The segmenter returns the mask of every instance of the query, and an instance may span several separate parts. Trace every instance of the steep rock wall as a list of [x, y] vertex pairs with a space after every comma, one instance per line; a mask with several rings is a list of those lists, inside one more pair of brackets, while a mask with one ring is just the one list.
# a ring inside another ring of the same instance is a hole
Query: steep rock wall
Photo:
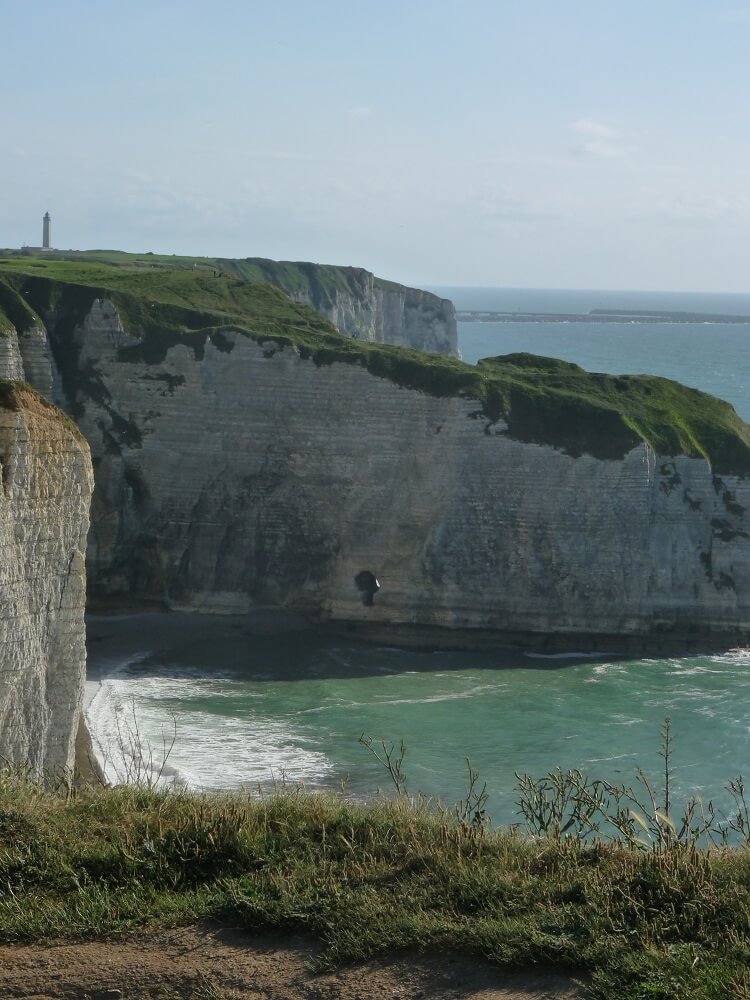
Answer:
[[352, 294], [336, 291], [329, 304], [304, 293], [292, 296], [298, 301], [311, 305], [334, 325], [341, 332], [356, 339], [412, 348], [455, 357], [459, 356], [457, 344], [457, 326], [453, 304], [428, 292], [410, 288], [378, 285], [371, 275], [367, 274], [362, 294]]
[[407, 347], [450, 356], [458, 357], [456, 314], [453, 303], [432, 293], [386, 281], [361, 268], [272, 261], [259, 258], [245, 260], [221, 260], [217, 263], [231, 273], [253, 280], [262, 279], [276, 285], [296, 301], [312, 306], [342, 333], [358, 340]]
[[84, 604], [85, 600], [85, 548], [93, 478], [88, 446], [69, 419], [26, 388], [0, 381], [0, 757], [28, 766], [34, 776], [72, 766], [85, 672]]
[[0, 331], [0, 379], [20, 381], [26, 381], [37, 389], [45, 398], [52, 399], [55, 395], [60, 396], [60, 389], [54, 386], [55, 365], [51, 353], [46, 329], [36, 324], [19, 333], [13, 328]]
[[[186, 271], [198, 276], [225, 274], [253, 284], [264, 282], [276, 286], [297, 302], [310, 305], [344, 335], [360, 341], [404, 346], [458, 358], [456, 314], [453, 303], [432, 293], [385, 280], [362, 268], [302, 262], [278, 261], [262, 258], [214, 258], [127, 254], [115, 251], [54, 252], [41, 254], [27, 250], [23, 253], [2, 251], [11, 261], [34, 262], [41, 276], [43, 265], [63, 261], [73, 268], [83, 263], [93, 268], [99, 265], [113, 266], [152, 277], [166, 271]], [[5, 319], [18, 330], [26, 329], [34, 318], [23, 299], [0, 280], [0, 332]]]
[[[657, 453], [637, 442], [621, 458], [598, 458], [512, 437], [504, 420], [486, 417], [475, 400], [452, 396], [440, 398], [377, 377], [357, 364], [317, 364], [294, 348], [224, 330], [220, 342], [171, 345], [158, 365], [137, 360], [139, 339], [126, 332], [112, 303], [99, 298], [75, 334], [79, 370], [87, 373], [73, 400], [80, 424], [92, 447], [97, 479], [89, 548], [89, 574], [95, 599], [163, 601], [174, 608], [238, 612], [253, 604], [285, 604], [322, 621], [346, 622], [381, 635], [404, 635], [408, 628], [435, 630], [431, 642], [452, 642], [450, 630], [531, 635], [643, 636], [659, 634], [739, 640], [750, 633], [750, 479], [734, 474], [715, 475], [705, 459]], [[377, 577], [382, 587], [369, 603], [366, 576]]]
[[0, 379], [22, 381], [25, 376], [23, 361], [20, 351], [18, 334], [15, 329], [0, 330]]

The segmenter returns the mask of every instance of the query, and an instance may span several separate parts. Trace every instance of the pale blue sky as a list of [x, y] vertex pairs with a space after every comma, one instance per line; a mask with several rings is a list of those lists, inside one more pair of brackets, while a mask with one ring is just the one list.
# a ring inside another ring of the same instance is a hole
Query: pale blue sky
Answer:
[[301, 259], [365, 266], [386, 277], [423, 284], [748, 291], [750, 230], [750, 3], [715, 0], [382, 0], [263, 0], [0, 0], [2, 87], [0, 91], [0, 247], [40, 242], [42, 212], [51, 211], [56, 246]]

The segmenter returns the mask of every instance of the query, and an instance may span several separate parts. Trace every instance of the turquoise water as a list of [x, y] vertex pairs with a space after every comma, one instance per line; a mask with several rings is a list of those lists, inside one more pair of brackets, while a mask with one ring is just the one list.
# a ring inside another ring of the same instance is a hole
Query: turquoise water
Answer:
[[555, 323], [514, 324], [508, 323], [459, 323], [459, 342], [464, 360], [474, 365], [479, 358], [524, 351], [574, 362], [591, 371], [613, 374], [632, 374], [647, 373], [671, 378], [725, 399], [731, 403], [743, 419], [750, 421], [750, 327], [688, 324], [618, 324], [603, 333], [597, 324]]
[[[464, 794], [467, 755], [490, 790], [489, 809], [496, 823], [516, 821], [515, 771], [541, 775], [556, 766], [580, 768], [597, 777], [631, 782], [638, 766], [659, 777], [659, 730], [666, 714], [673, 718], [676, 793], [711, 798], [728, 807], [725, 783], [750, 767], [750, 649], [699, 658], [628, 661], [598, 657], [540, 658], [516, 652], [426, 654], [320, 640], [307, 633], [280, 636], [250, 634], [244, 621], [154, 615], [91, 621], [89, 721], [98, 751], [113, 778], [122, 777], [135, 718], [141, 739], [153, 747], [155, 762], [175, 720], [177, 737], [164, 773], [194, 787], [216, 788], [301, 781], [312, 787], [346, 788], [363, 797], [388, 786], [388, 777], [357, 741], [362, 734], [408, 744], [405, 765], [409, 789], [453, 803]], [[750, 420], [750, 325], [586, 323], [459, 324], [460, 347], [466, 360], [523, 350], [564, 358], [601, 372], [649, 372], [673, 378], [729, 399], [743, 417]], [[587, 312], [594, 308], [653, 309], [750, 314], [750, 296], [691, 296], [650, 293], [567, 292], [489, 289], [446, 289], [460, 309]]]
[[[743, 419], [750, 420], [750, 325], [706, 323], [643, 324], [626, 322], [613, 324], [547, 322], [531, 323], [463, 323], [459, 323], [459, 348], [466, 362], [474, 365], [480, 358], [522, 351], [564, 359], [578, 364], [588, 370], [613, 374], [648, 373], [671, 378], [729, 400]], [[440, 291], [454, 300], [458, 310], [524, 311], [585, 313], [595, 309], [650, 309], [744, 315], [750, 315], [750, 295], [721, 295], [695, 294], [453, 288]]]
[[659, 780], [659, 730], [666, 714], [673, 719], [676, 794], [698, 794], [729, 804], [722, 787], [739, 772], [750, 770], [750, 650], [689, 659], [627, 661], [596, 656], [542, 657], [511, 651], [472, 653], [419, 653], [319, 639], [311, 635], [251, 637], [213, 620], [211, 635], [187, 634], [180, 617], [165, 615], [109, 620], [110, 635], [145, 633], [144, 623], [158, 626], [159, 651], [125, 655], [116, 670], [96, 646], [91, 669], [101, 676], [88, 716], [99, 751], [116, 763], [118, 737], [136, 716], [141, 735], [158, 750], [175, 717], [177, 739], [168, 763], [168, 774], [195, 787], [218, 788], [300, 782], [315, 788], [346, 788], [363, 797], [388, 786], [388, 777], [357, 741], [362, 734], [408, 744], [405, 765], [409, 789], [453, 803], [463, 796], [468, 755], [491, 792], [489, 808], [496, 823], [516, 821], [514, 771], [540, 775], [557, 766], [580, 768], [597, 777], [630, 782], [639, 766]]

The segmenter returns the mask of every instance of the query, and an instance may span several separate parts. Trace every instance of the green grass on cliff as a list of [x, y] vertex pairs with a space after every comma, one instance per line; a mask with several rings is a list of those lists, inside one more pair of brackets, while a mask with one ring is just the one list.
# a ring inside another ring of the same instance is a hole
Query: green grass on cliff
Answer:
[[248, 282], [273, 284], [292, 296], [305, 295], [316, 305], [330, 306], [337, 292], [357, 296], [362, 294], [369, 280], [373, 281], [375, 287], [395, 291], [405, 291], [404, 286], [369, 274], [366, 270], [356, 267], [329, 265], [306, 262], [276, 261], [263, 258], [222, 258], [130, 253], [103, 250], [81, 251], [55, 251], [41, 255], [28, 252], [6, 251], [7, 259], [53, 261], [114, 265], [136, 269], [140, 272], [160, 270], [188, 270], [211, 274], [217, 271]]
[[185, 925], [207, 917], [233, 927], [308, 933], [323, 941], [322, 966], [331, 967], [405, 949], [454, 949], [507, 966], [526, 967], [550, 963], [592, 978], [592, 996], [608, 1000], [739, 1000], [748, 996], [750, 959], [750, 851], [742, 849], [698, 853], [685, 847], [660, 854], [612, 845], [525, 838], [507, 831], [486, 832], [423, 805], [384, 800], [371, 806], [295, 791], [258, 799], [241, 794], [202, 796], [127, 787], [84, 790], [69, 798], [45, 792], [10, 773], [0, 774], [0, 940], [5, 943], [114, 936], [138, 928]]
[[[574, 364], [522, 354], [485, 360], [475, 367], [447, 357], [402, 348], [358, 342], [342, 336], [313, 309], [293, 302], [278, 289], [262, 282], [247, 281], [210, 267], [166, 267], [162, 258], [150, 267], [126, 254], [123, 264], [76, 259], [15, 255], [0, 259], [0, 308], [15, 309], [20, 325], [30, 325], [37, 315], [56, 317], [58, 360], [70, 397], [98, 391], [95, 372], [78, 372], [74, 332], [96, 298], [108, 298], [116, 304], [125, 327], [139, 342], [122, 348], [120, 361], [162, 364], [170, 348], [183, 342], [201, 359], [208, 339], [220, 350], [232, 351], [225, 331], [232, 329], [262, 344], [272, 341], [283, 348], [290, 347], [318, 366], [339, 363], [360, 365], [374, 375], [433, 396], [476, 400], [475, 418], [485, 421], [487, 433], [504, 432], [515, 439], [549, 445], [575, 456], [589, 454], [600, 459], [618, 459], [643, 440], [661, 455], [685, 454], [706, 459], [716, 474], [750, 475], [750, 429], [726, 402], [666, 379], [645, 375], [620, 377], [588, 373]], [[507, 423], [507, 431], [493, 424], [501, 418]]]
[[5, 281], [0, 276], [0, 335], [14, 329], [20, 331], [40, 323], [39, 318], [30, 307], [23, 297], [13, 285]]

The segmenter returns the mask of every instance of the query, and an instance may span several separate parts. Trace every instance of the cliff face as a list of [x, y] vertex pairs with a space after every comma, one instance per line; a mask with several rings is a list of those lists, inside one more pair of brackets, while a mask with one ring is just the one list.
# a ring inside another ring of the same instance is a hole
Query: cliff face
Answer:
[[23, 286], [39, 323], [44, 320], [59, 374], [49, 373], [92, 446], [97, 483], [88, 553], [91, 592], [97, 601], [159, 601], [178, 609], [241, 611], [252, 605], [283, 604], [324, 622], [338, 622], [375, 635], [404, 638], [411, 628], [439, 646], [480, 634], [602, 637], [674, 635], [737, 642], [750, 635], [750, 432], [727, 404], [659, 378], [591, 376], [575, 366], [522, 356], [491, 360], [474, 369], [457, 361], [351, 343], [270, 289], [257, 294], [248, 328], [206, 326], [206, 313], [188, 330], [188, 313], [164, 313], [158, 300], [139, 310], [126, 294]]
[[[155, 273], [182, 271], [190, 278], [220, 274], [252, 284], [266, 282], [280, 289], [296, 302], [311, 306], [343, 334], [359, 341], [400, 346], [458, 357], [456, 316], [453, 303], [428, 292], [385, 280], [362, 268], [255, 258], [238, 259], [127, 254], [115, 251], [55, 252], [36, 258], [5, 251], [15, 260], [35, 262], [34, 266], [60, 261], [73, 271], [78, 264], [136, 271], [147, 285]], [[23, 299], [0, 283], [0, 330], [3, 322], [3, 308], [17, 331], [28, 327], [28, 311]]]
[[[186, 344], [173, 347], [159, 366], [120, 360], [122, 349], [131, 343], [110, 303], [97, 301], [80, 329], [80, 366], [96, 365], [107, 400], [85, 397], [80, 426], [92, 444], [98, 484], [89, 554], [94, 594], [164, 601], [176, 608], [239, 611], [254, 603], [281, 603], [325, 619], [385, 625], [403, 624], [540, 633], [644, 634], [658, 629], [729, 633], [750, 627], [750, 486], [744, 477], [714, 475], [704, 459], [655, 454], [642, 442], [618, 459], [601, 459], [507, 437], [508, 423], [481, 415], [474, 400], [434, 397], [393, 384], [351, 364], [315, 365], [290, 347], [279, 349], [227, 332], [222, 348], [208, 342], [200, 361]], [[361, 573], [377, 576], [382, 588], [368, 605], [367, 582], [356, 584]]]
[[56, 393], [53, 384], [53, 374], [56, 370], [51, 353], [46, 329], [40, 324], [35, 324], [19, 333], [14, 329], [0, 330], [0, 379], [21, 381], [25, 381], [32, 385], [46, 398], [51, 399]]
[[279, 262], [258, 258], [243, 260], [217, 259], [217, 266], [246, 280], [264, 280], [279, 287], [295, 301], [312, 306], [342, 333], [357, 340], [407, 347], [454, 357], [458, 356], [456, 315], [453, 303], [431, 293], [380, 279], [364, 269], [304, 263]]
[[[735, 476], [714, 477], [705, 460], [653, 454], [641, 443], [617, 461], [571, 456], [555, 448], [508, 439], [505, 422], [478, 418], [475, 401], [426, 396], [342, 363], [319, 368], [290, 349], [275, 352], [238, 337], [231, 353], [209, 346], [199, 365], [186, 348], [174, 348], [161, 372], [173, 378], [174, 390], [152, 379], [146, 366], [124, 368], [113, 359], [111, 328], [100, 310], [86, 326], [86, 343], [100, 362], [123, 414], [144, 432], [139, 445], [114, 454], [105, 441], [112, 428], [105, 411], [90, 405], [81, 426], [95, 445], [100, 495], [92, 537], [91, 572], [99, 592], [140, 594], [183, 608], [242, 610], [252, 603], [282, 603], [324, 619], [527, 632], [646, 633], [663, 627], [726, 631], [750, 627], [750, 483]], [[382, 586], [369, 606], [356, 580], [371, 572]]]
[[[85, 595], [85, 551], [89, 506], [93, 482], [88, 446], [68, 419], [24, 386], [0, 381], [0, 757], [28, 766], [33, 774], [72, 767], [85, 672], [85, 635], [83, 618]], [[10, 337], [0, 336], [0, 349], [10, 356]]]

